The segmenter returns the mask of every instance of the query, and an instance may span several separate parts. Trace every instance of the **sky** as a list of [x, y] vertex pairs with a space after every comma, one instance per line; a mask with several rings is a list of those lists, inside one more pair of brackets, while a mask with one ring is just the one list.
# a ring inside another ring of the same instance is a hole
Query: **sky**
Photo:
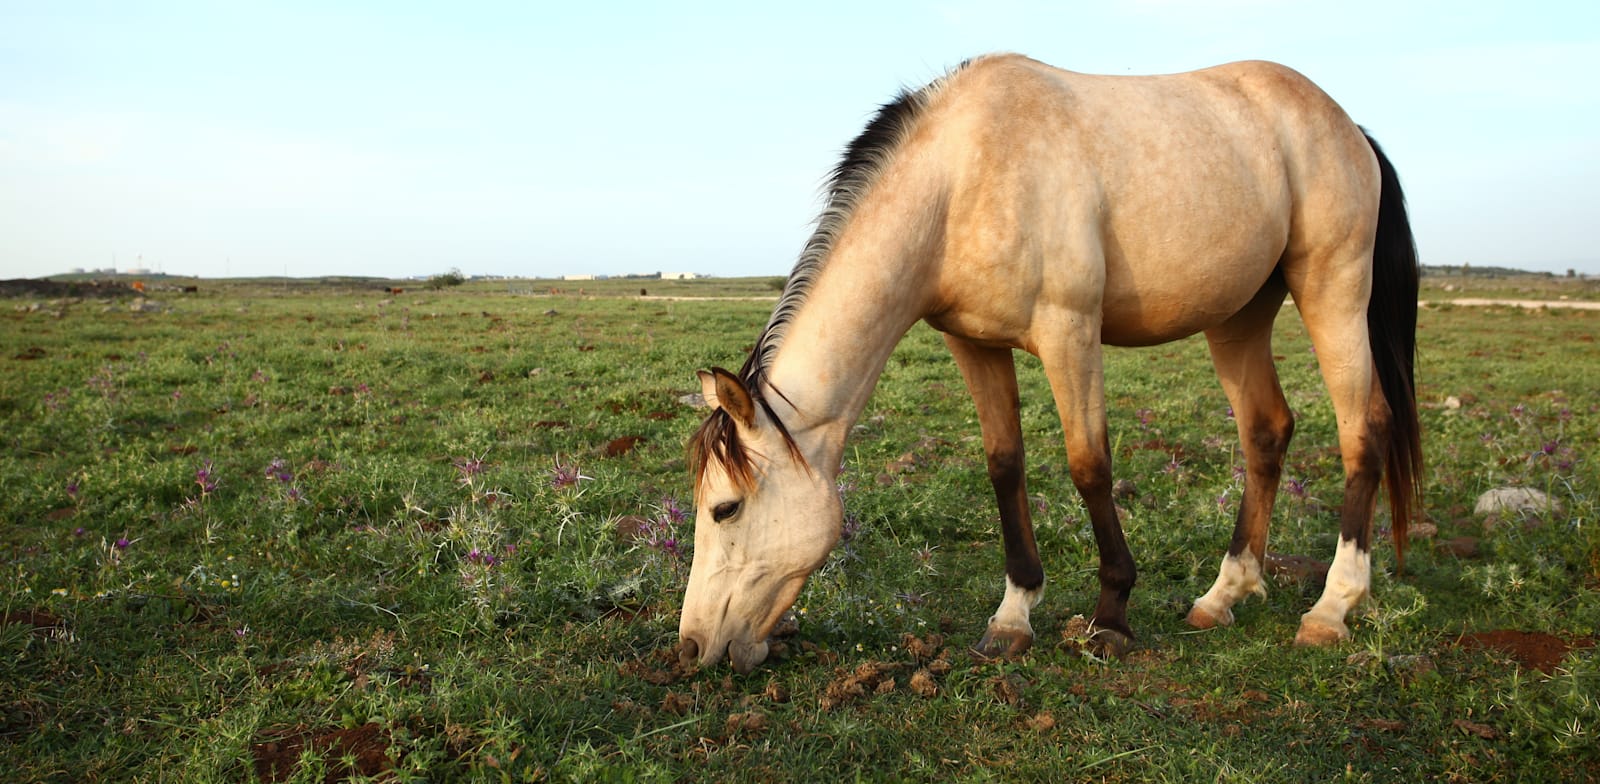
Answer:
[[1600, 215], [1600, 2], [1174, 0], [731, 3], [481, 2], [49, 2], [0, 0], [0, 277], [31, 277], [111, 266], [208, 277], [358, 275], [404, 277], [458, 270], [470, 275], [540, 276], [688, 272], [726, 276], [786, 274], [810, 232], [827, 172], [880, 104], [971, 56], [994, 51], [1019, 52], [1071, 70], [1114, 74], [1174, 72], [1240, 59], [1274, 59], [1308, 74], [1379, 140], [1402, 176], [1423, 262], [1600, 274], [1600, 252], [1591, 239]]

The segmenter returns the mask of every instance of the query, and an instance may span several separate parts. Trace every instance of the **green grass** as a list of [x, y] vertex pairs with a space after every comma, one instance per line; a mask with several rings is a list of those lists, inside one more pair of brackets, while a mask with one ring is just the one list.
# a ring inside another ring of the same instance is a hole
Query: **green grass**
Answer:
[[[895, 353], [847, 450], [847, 510], [860, 527], [811, 581], [797, 606], [802, 630], [785, 657], [741, 678], [724, 666], [684, 677], [669, 665], [687, 560], [617, 533], [689, 497], [682, 445], [700, 415], [682, 402], [701, 366], [738, 366], [770, 309], [770, 302], [638, 300], [636, 288], [668, 296], [772, 296], [769, 280], [557, 283], [563, 294], [497, 281], [388, 297], [374, 285], [201, 284], [200, 294], [153, 293], [169, 310], [132, 314], [125, 303], [8, 303], [0, 318], [0, 410], [5, 426], [0, 515], [0, 763], [13, 781], [211, 781], [360, 779], [361, 770], [400, 780], [813, 780], [818, 776], [872, 780], [1592, 780], [1600, 776], [1600, 670], [1592, 648], [1575, 650], [1550, 674], [1457, 642], [1462, 634], [1514, 628], [1591, 641], [1600, 622], [1600, 544], [1596, 535], [1597, 313], [1434, 307], [1421, 313], [1419, 377], [1434, 538], [1414, 540], [1403, 577], [1380, 546], [1374, 602], [1344, 646], [1304, 651], [1289, 644], [1315, 588], [1279, 579], [1266, 599], [1241, 603], [1236, 626], [1197, 634], [1181, 622], [1189, 601], [1208, 587], [1231, 531], [1239, 459], [1232, 422], [1200, 341], [1107, 354], [1107, 391], [1118, 476], [1138, 486], [1124, 524], [1142, 571], [1130, 615], [1142, 647], [1119, 662], [1088, 659], [1062, 633], [1095, 599], [1094, 546], [1066, 469], [1059, 424], [1036, 360], [1019, 361], [1039, 543], [1052, 582], [1035, 616], [1038, 645], [1019, 661], [979, 664], [964, 654], [1000, 597], [1002, 556], [972, 406], [936, 334], [918, 326]], [[1283, 316], [1275, 352], [1299, 425], [1285, 474], [1306, 490], [1282, 495], [1269, 549], [1327, 559], [1333, 551], [1341, 476], [1330, 413], [1307, 341], [1291, 308]], [[1471, 512], [1479, 492], [1509, 484], [1538, 487], [1561, 501], [1562, 513], [1489, 525]], [[924, 659], [908, 648], [908, 634], [943, 654], [932, 697], [909, 688]], [[873, 669], [866, 692], [836, 705], [846, 674]], [[1434, 545], [1460, 535], [1480, 538], [1477, 557], [1457, 557]], [[885, 470], [910, 451], [916, 470]], [[557, 483], [558, 468], [587, 478]]]

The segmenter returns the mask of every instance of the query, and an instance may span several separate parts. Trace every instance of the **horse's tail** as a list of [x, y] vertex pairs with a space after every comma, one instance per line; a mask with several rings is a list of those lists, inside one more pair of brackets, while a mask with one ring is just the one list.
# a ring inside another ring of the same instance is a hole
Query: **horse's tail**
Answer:
[[1378, 221], [1373, 258], [1373, 280], [1367, 318], [1372, 353], [1382, 391], [1391, 412], [1390, 441], [1388, 445], [1385, 483], [1391, 514], [1391, 528], [1399, 571], [1403, 571], [1408, 522], [1421, 508], [1423, 458], [1414, 383], [1414, 368], [1420, 268], [1417, 252], [1401, 187], [1394, 168], [1374, 139], [1363, 130], [1380, 168], [1381, 186]]

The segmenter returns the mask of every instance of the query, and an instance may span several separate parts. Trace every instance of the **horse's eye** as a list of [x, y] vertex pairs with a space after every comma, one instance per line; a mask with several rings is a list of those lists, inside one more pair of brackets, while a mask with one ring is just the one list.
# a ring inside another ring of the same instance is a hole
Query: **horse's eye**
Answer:
[[741, 506], [740, 502], [736, 501], [730, 501], [719, 504], [712, 509], [714, 522], [720, 523], [725, 522], [737, 515]]

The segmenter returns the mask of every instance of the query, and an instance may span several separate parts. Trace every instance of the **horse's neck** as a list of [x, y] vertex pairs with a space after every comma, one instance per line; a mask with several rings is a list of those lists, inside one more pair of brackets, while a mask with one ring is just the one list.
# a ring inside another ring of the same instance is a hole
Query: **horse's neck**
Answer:
[[864, 409], [880, 375], [894, 349], [907, 330], [926, 314], [932, 291], [934, 254], [923, 226], [888, 225], [867, 213], [841, 240], [788, 329], [766, 375], [778, 393], [767, 396], [813, 465], [831, 474], [838, 470], [847, 433]]

